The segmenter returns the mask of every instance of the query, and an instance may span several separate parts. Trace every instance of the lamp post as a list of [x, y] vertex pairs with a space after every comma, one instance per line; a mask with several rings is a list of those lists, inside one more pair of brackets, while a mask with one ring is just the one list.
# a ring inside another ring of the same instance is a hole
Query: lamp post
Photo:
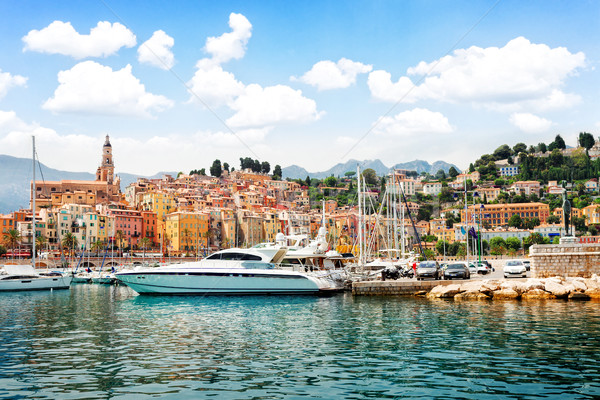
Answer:
[[479, 261], [481, 264], [481, 260], [483, 252], [483, 248], [482, 241], [483, 243], [482, 234], [482, 226], [481, 228], [482, 220], [482, 212], [484, 208], [484, 206], [482, 203], [479, 210], [479, 232], [478, 237], [479, 235], [480, 246]]

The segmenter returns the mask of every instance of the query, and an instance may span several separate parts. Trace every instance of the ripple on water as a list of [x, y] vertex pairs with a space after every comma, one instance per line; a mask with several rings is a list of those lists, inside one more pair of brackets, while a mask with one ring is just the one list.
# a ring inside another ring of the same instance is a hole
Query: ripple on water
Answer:
[[151, 398], [360, 399], [417, 398], [516, 399], [553, 398], [592, 398], [600, 396], [600, 366], [597, 356], [600, 346], [600, 313], [596, 304], [560, 302], [432, 302], [419, 299], [331, 297], [141, 297], [125, 287], [78, 285], [68, 291], [0, 296], [0, 398], [108, 398], [130, 399]]

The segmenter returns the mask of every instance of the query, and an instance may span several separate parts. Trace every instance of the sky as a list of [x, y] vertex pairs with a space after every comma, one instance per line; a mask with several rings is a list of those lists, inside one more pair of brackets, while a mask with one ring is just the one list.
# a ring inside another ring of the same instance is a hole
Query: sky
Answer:
[[493, 152], [499, 145], [550, 143], [558, 133], [573, 147], [581, 131], [600, 135], [600, 2], [596, 1], [429, 0], [413, 1], [383, 0], [361, 1], [126, 1], [102, 0], [49, 2], [0, 0], [0, 154], [31, 158], [31, 135], [35, 136], [40, 161], [50, 167], [69, 171], [94, 172], [101, 160], [101, 149], [106, 135], [110, 135], [116, 172], [151, 175], [161, 171], [184, 171], [209, 167], [217, 159], [239, 169], [239, 157], [249, 157], [284, 167], [295, 164], [315, 173], [349, 160], [379, 159], [388, 166], [417, 159], [433, 162], [441, 159], [465, 169], [481, 155]]

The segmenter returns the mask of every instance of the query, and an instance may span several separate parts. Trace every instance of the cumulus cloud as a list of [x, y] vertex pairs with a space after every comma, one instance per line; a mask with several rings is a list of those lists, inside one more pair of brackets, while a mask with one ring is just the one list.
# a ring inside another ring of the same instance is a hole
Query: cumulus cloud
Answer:
[[510, 122], [522, 131], [526, 133], [540, 133], [548, 131], [552, 125], [552, 122], [548, 120], [529, 113], [513, 113], [510, 117]]
[[210, 107], [216, 107], [224, 105], [231, 105], [234, 99], [243, 93], [245, 88], [244, 84], [238, 81], [232, 73], [225, 71], [220, 66], [216, 65], [204, 66], [201, 61], [198, 66], [199, 68], [194, 75], [192, 79], [188, 84], [193, 94], [191, 100], [196, 101], [199, 99]]
[[219, 64], [226, 62], [232, 59], [240, 59], [245, 55], [247, 43], [251, 36], [252, 26], [246, 17], [241, 14], [231, 13], [229, 19], [229, 26], [233, 30], [218, 37], [210, 37], [206, 39], [205, 51], [210, 54], [215, 62]]
[[415, 86], [409, 77], [402, 77], [396, 82], [392, 82], [391, 75], [389, 72], [378, 70], [372, 72], [369, 74], [367, 83], [373, 97], [378, 100], [389, 102], [397, 102], [412, 103], [416, 101], [414, 93]]
[[122, 47], [133, 47], [136, 43], [136, 36], [122, 24], [104, 21], [98, 22], [97, 26], [91, 29], [89, 35], [80, 35], [73, 27], [70, 22], [54, 21], [48, 26], [40, 30], [32, 30], [22, 38], [25, 44], [24, 51], [33, 51], [50, 54], [59, 54], [68, 56], [78, 59], [89, 57], [106, 57], [115, 54]]
[[257, 84], [246, 85], [236, 79], [233, 73], [225, 71], [221, 64], [232, 59], [238, 59], [244, 56], [248, 40], [251, 36], [252, 25], [243, 15], [232, 13], [228, 22], [233, 32], [226, 33], [218, 37], [209, 37], [206, 42], [205, 50], [212, 57], [199, 60], [196, 65], [197, 70], [188, 84], [191, 92], [190, 101], [195, 102], [200, 102], [209, 107], [226, 106], [235, 113], [226, 121], [229, 126], [240, 128], [248, 128], [269, 127], [282, 123], [298, 122], [302, 123], [319, 119], [323, 113], [318, 112], [315, 101], [303, 96], [301, 91], [282, 85], [263, 87]]
[[[430, 63], [422, 62], [407, 71], [408, 75], [425, 77], [421, 82], [404, 101], [408, 102], [417, 99], [430, 99], [448, 102], [462, 102], [482, 104], [491, 107], [496, 107], [509, 104], [519, 106], [527, 103], [534, 104], [541, 109], [572, 106], [579, 98], [575, 95], [564, 93], [560, 90], [568, 77], [573, 75], [585, 66], [585, 56], [583, 52], [573, 53], [563, 47], [551, 48], [544, 44], [534, 44], [521, 36], [510, 41], [502, 48], [495, 47], [483, 48], [473, 46], [467, 49], [459, 49], [452, 54]], [[375, 99], [385, 101], [400, 101], [404, 91], [410, 88], [412, 82], [403, 76], [395, 85], [381, 71], [373, 71], [374, 78], [368, 80], [372, 95]]]
[[12, 75], [7, 72], [3, 72], [0, 68], [0, 100], [7, 94], [9, 89], [16, 86], [25, 86], [27, 82], [27, 78], [19, 75]]
[[307, 122], [317, 120], [321, 117], [322, 113], [317, 111], [316, 102], [303, 96], [301, 90], [295, 90], [287, 86], [279, 85], [263, 88], [259, 85], [255, 84], [251, 84], [246, 87], [243, 94], [236, 98], [230, 107], [237, 112], [232, 117], [227, 120], [227, 123], [235, 127], [250, 127], [267, 126], [287, 122]]
[[118, 71], [113, 71], [110, 67], [104, 66], [92, 61], [86, 61], [75, 65], [72, 69], [59, 72], [58, 77], [59, 85], [55, 92], [53, 97], [49, 99], [43, 104], [43, 108], [55, 112], [67, 112], [112, 115], [119, 115], [145, 117], [151, 117], [153, 112], [159, 112], [173, 106], [173, 102], [162, 95], [156, 95], [146, 92], [145, 87], [132, 73], [130, 64]]
[[344, 58], [341, 58], [337, 63], [327, 60], [318, 62], [307, 72], [299, 78], [293, 77], [290, 79], [299, 81], [317, 87], [319, 91], [334, 89], [346, 88], [356, 83], [356, 79], [358, 74], [371, 72], [372, 65], [367, 65]]
[[382, 118], [374, 129], [374, 132], [378, 134], [396, 136], [409, 136], [417, 134], [440, 134], [449, 133], [454, 130], [444, 115], [440, 113], [421, 108], [416, 108], [412, 110], [402, 112], [392, 117], [386, 117]]
[[152, 37], [142, 44], [138, 49], [138, 61], [141, 63], [146, 63], [165, 70], [172, 68], [174, 64], [174, 56], [171, 49], [174, 44], [174, 39], [161, 30], [158, 30], [153, 33]]

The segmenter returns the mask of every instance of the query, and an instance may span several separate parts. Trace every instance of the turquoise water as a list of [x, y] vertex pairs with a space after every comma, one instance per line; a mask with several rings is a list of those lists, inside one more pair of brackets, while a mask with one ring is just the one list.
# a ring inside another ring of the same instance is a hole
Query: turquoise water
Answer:
[[0, 398], [82, 399], [87, 398], [142, 399], [146, 398], [285, 399], [328, 399], [453, 398], [480, 399], [597, 398], [600, 394], [600, 302], [459, 302], [403, 298], [373, 298], [342, 295], [327, 298], [305, 297], [140, 297], [126, 287], [76, 285], [69, 291], [0, 294]]

